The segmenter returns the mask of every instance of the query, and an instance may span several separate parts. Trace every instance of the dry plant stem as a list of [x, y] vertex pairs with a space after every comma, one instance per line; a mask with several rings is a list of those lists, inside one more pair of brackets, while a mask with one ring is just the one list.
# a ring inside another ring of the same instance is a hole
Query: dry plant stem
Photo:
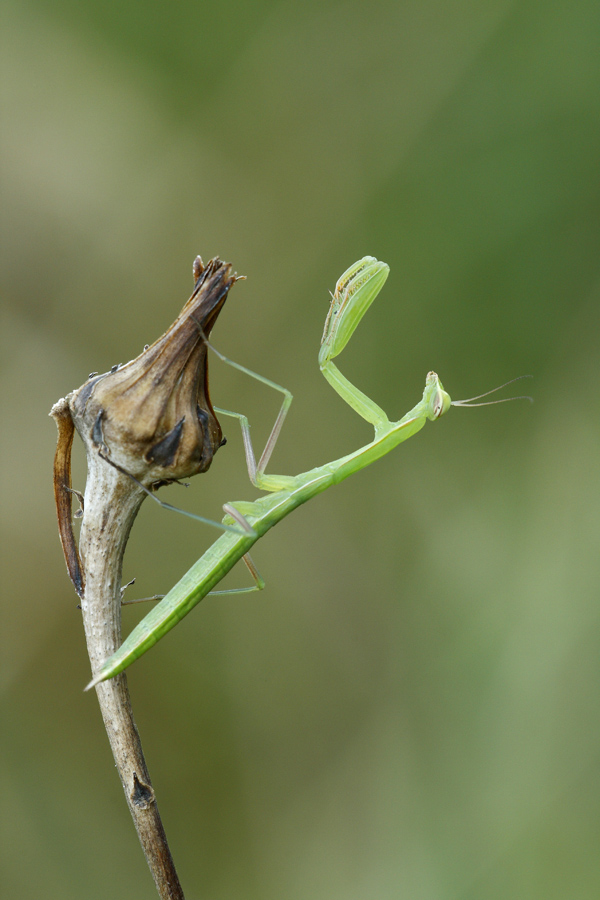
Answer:
[[[81, 604], [88, 650], [93, 672], [121, 645], [121, 576], [123, 555], [133, 522], [145, 495], [133, 481], [100, 458], [92, 449], [88, 447], [88, 475], [85, 497], [85, 510], [80, 540], [80, 556], [86, 576], [85, 594]], [[144, 852], [160, 897], [166, 900], [183, 900], [184, 896], [169, 848], [149, 776], [131, 706], [126, 676], [98, 685], [96, 690], [106, 730], [131, 814]]]
[[[54, 487], [60, 535], [68, 571], [81, 602], [89, 656], [94, 675], [121, 644], [121, 580], [123, 556], [134, 519], [146, 494], [142, 486], [155, 488], [208, 470], [214, 455], [223, 443], [223, 435], [209, 397], [206, 341], [236, 278], [229, 265], [215, 257], [206, 267], [198, 256], [193, 264], [194, 291], [169, 330], [132, 361], [101, 375], [93, 374], [83, 385], [57, 402], [51, 412], [59, 431], [54, 467]], [[183, 900], [183, 894], [167, 843], [132, 712], [126, 679], [122, 676], [96, 687], [105, 726], [127, 802], [160, 897], [164, 900]], [[72, 530], [70, 460], [74, 429], [78, 431], [86, 450], [88, 469], [79, 550]]]

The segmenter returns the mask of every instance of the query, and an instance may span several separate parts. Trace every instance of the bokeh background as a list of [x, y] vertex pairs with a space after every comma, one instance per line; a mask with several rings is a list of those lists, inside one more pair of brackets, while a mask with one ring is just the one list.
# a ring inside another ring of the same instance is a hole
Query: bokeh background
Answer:
[[[525, 372], [536, 401], [452, 412], [380, 462], [297, 511], [256, 547], [255, 558], [268, 584], [263, 594], [207, 600], [129, 672], [133, 701], [172, 849], [188, 898], [263, 900], [586, 900], [600, 896], [599, 480], [598, 351], [600, 284], [600, 4], [527, 0], [374, 0], [370, 2], [102, 2], [5, 0], [3, 66], [2, 551], [2, 885], [5, 898], [150, 898], [155, 892], [126, 809], [94, 697], [81, 692], [90, 674], [75, 594], [67, 579], [56, 532], [50, 479], [56, 431], [47, 414], [53, 402], [97, 371], [128, 360], [166, 329], [190, 294], [192, 258], [220, 255], [249, 277], [233, 289], [212, 337], [223, 353], [289, 387], [296, 397], [270, 469], [292, 474], [347, 452], [370, 439], [370, 430], [322, 380], [315, 362], [330, 290], [349, 263], [369, 253], [390, 263], [388, 283], [339, 363], [342, 370], [397, 419], [420, 398], [427, 370], [436, 369], [453, 398], [469, 397]], [[216, 536], [210, 529], [146, 503], [133, 533], [123, 572], [139, 597], [169, 589]], [[189, 490], [171, 487], [164, 498], [218, 519], [224, 501], [252, 498], [236, 425], [224, 422], [229, 444]], [[249, 413], [256, 444], [266, 437], [278, 406], [277, 395], [222, 365], [211, 365], [213, 402]], [[77, 447], [74, 484], [83, 490], [86, 466]], [[135, 606], [125, 611], [126, 631], [142, 614]], [[227, 587], [247, 583], [241, 569], [229, 576]]]

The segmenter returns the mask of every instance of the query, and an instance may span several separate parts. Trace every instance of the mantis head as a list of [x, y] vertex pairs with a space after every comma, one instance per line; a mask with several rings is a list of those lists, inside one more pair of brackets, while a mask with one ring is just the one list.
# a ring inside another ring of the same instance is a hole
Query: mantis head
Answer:
[[461, 406], [465, 407], [489, 405], [523, 399], [533, 402], [533, 398], [529, 396], [518, 396], [480, 403], [472, 402], [491, 394], [522, 378], [533, 377], [528, 375], [519, 376], [502, 385], [475, 397], [459, 401], [452, 401], [435, 372], [428, 372], [422, 402], [427, 418], [433, 421], [446, 413], [451, 406]]
[[427, 374], [425, 389], [423, 395], [423, 403], [425, 407], [425, 414], [428, 419], [432, 421], [439, 418], [446, 413], [452, 404], [451, 398], [443, 388], [443, 386], [436, 373], [432, 371]]

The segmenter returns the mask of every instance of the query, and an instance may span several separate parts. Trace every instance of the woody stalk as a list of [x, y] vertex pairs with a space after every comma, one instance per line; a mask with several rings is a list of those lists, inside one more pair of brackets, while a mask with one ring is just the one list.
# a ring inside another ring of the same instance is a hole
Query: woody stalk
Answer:
[[[230, 265], [215, 258], [205, 268], [199, 256], [194, 263], [195, 286], [191, 297], [169, 330], [134, 360], [107, 373], [95, 376], [55, 404], [50, 414], [58, 426], [58, 441], [54, 465], [54, 487], [60, 535], [68, 570], [80, 600], [89, 657], [93, 674], [121, 645], [121, 585], [123, 554], [135, 518], [148, 490], [207, 471], [217, 450], [225, 442], [209, 397], [206, 341], [236, 279]], [[95, 686], [102, 716], [131, 815], [160, 897], [164, 900], [183, 900], [184, 896], [169, 849], [131, 706], [125, 674]], [[72, 525], [71, 450], [75, 430], [85, 445], [88, 469], [79, 546], [75, 542]]]

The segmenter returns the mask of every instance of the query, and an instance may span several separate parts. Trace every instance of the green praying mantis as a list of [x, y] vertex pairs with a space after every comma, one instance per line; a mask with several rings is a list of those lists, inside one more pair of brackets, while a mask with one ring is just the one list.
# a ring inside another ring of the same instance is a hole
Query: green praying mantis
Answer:
[[[381, 290], [389, 274], [389, 266], [373, 257], [367, 256], [353, 264], [337, 282], [325, 324], [319, 356], [320, 371], [342, 399], [374, 428], [373, 440], [350, 454], [294, 476], [269, 474], [265, 471], [292, 400], [290, 391], [226, 358], [205, 341], [221, 359], [283, 394], [283, 402], [264, 450], [257, 463], [252, 445], [248, 420], [244, 415], [215, 407], [217, 412], [234, 417], [240, 422], [250, 482], [266, 494], [253, 501], [235, 501], [224, 505], [223, 533], [170, 591], [132, 631], [120, 647], [98, 670], [86, 690], [122, 672], [166, 634], [208, 594], [212, 591], [239, 560], [244, 559], [255, 579], [255, 586], [241, 590], [258, 590], [265, 585], [248, 555], [253, 545], [275, 525], [297, 507], [375, 461], [418, 432], [428, 420], [436, 421], [453, 406], [487, 405], [476, 401], [501, 388], [461, 401], [452, 401], [435, 372], [428, 373], [422, 398], [400, 421], [391, 421], [380, 407], [350, 382], [339, 370], [333, 361], [343, 350], [363, 317]], [[161, 505], [171, 508], [145, 489]]]

